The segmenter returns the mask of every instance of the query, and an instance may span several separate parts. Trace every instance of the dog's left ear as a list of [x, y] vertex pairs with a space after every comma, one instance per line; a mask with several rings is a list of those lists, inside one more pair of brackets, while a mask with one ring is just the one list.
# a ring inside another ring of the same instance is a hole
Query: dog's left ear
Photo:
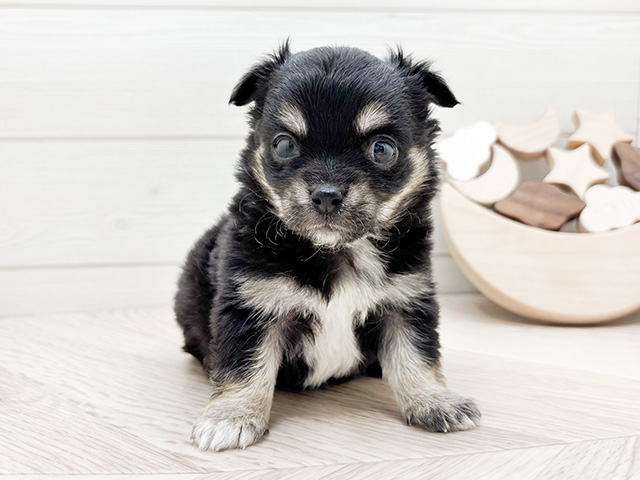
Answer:
[[268, 82], [271, 76], [286, 60], [290, 55], [289, 40], [287, 39], [279, 48], [264, 61], [254, 66], [250, 71], [245, 74], [234, 88], [230, 98], [229, 103], [238, 106], [243, 106], [264, 96]]
[[428, 101], [442, 107], [452, 108], [459, 103], [443, 78], [437, 73], [431, 70], [431, 64], [427, 61], [422, 61], [416, 62], [409, 56], [405, 56], [399, 47], [396, 51], [390, 51], [389, 62], [394, 65], [406, 76], [408, 81], [412, 87], [416, 87], [423, 90]]

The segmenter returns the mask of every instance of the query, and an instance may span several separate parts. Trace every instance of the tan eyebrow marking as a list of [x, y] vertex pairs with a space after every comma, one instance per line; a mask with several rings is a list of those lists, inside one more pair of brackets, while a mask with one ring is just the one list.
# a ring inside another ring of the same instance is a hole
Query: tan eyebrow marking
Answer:
[[306, 120], [301, 110], [297, 107], [287, 103], [282, 105], [280, 112], [280, 119], [284, 126], [290, 130], [293, 133], [299, 136], [303, 136], [306, 135], [308, 129]]
[[373, 102], [364, 107], [356, 117], [355, 124], [356, 129], [359, 134], [364, 135], [373, 130], [380, 127], [389, 122], [390, 118], [384, 106], [381, 102]]

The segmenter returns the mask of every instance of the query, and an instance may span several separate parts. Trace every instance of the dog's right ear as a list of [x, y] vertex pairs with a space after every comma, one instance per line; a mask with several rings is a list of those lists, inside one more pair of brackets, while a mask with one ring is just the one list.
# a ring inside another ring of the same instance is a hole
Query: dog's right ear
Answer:
[[279, 48], [264, 61], [258, 64], [245, 74], [234, 88], [230, 98], [229, 103], [238, 106], [243, 106], [264, 96], [266, 86], [271, 76], [286, 60], [290, 55], [289, 40], [287, 39]]

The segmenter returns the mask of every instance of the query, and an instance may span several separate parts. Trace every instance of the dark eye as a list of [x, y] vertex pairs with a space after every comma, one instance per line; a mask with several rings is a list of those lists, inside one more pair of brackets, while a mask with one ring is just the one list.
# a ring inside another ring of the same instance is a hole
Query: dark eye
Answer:
[[374, 161], [382, 166], [387, 166], [394, 162], [397, 156], [397, 150], [394, 144], [387, 140], [379, 140], [374, 141], [371, 145], [370, 150], [370, 156]]
[[274, 154], [278, 159], [283, 160], [288, 160], [293, 158], [299, 155], [299, 151], [297, 146], [292, 137], [285, 135], [279, 135], [275, 140], [273, 146], [273, 150]]

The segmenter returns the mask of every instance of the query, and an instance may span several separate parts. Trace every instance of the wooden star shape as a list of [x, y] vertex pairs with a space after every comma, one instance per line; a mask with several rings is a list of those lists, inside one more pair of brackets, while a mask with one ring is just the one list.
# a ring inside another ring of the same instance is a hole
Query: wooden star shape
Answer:
[[613, 110], [607, 112], [601, 115], [597, 115], [581, 110], [575, 110], [573, 119], [577, 129], [570, 137], [567, 144], [568, 148], [576, 148], [586, 143], [592, 147], [597, 161], [599, 165], [603, 165], [609, 155], [611, 154], [614, 144], [620, 142], [631, 142], [633, 138], [625, 132], [616, 124]]
[[551, 170], [549, 174], [543, 179], [544, 182], [565, 185], [569, 187], [582, 199], [588, 188], [594, 184], [603, 183], [609, 178], [609, 173], [604, 169], [595, 163], [592, 156], [588, 145], [584, 144], [575, 150], [569, 151], [552, 148], [548, 149], [546, 158]]

